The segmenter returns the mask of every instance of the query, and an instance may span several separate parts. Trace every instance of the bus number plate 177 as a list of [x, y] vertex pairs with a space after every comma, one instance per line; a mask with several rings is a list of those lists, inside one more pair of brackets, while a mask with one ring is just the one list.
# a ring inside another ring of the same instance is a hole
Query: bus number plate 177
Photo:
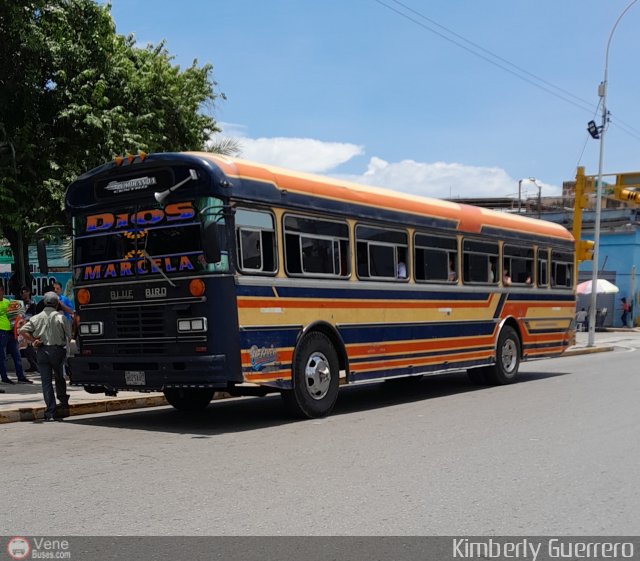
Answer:
[[141, 386], [146, 384], [146, 377], [144, 371], [133, 371], [125, 370], [125, 384], [130, 385]]

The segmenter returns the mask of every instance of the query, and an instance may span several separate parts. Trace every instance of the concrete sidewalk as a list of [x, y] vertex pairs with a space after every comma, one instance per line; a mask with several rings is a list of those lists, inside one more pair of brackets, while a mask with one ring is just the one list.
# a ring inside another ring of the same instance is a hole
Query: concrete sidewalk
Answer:
[[[119, 392], [117, 397], [108, 397], [103, 394], [88, 394], [83, 388], [68, 385], [68, 392], [71, 396], [69, 409], [60, 413], [63, 417], [169, 405], [161, 393]], [[38, 374], [26, 373], [27, 377], [35, 382], [31, 384], [11, 384], [0, 383], [0, 388], [7, 392], [0, 395], [0, 424], [21, 421], [34, 421], [43, 419], [45, 410], [40, 378]], [[605, 335], [597, 334], [595, 347], [587, 347], [587, 333], [578, 333], [576, 345], [567, 350], [563, 356], [573, 356], [614, 350], [617, 340], [632, 338], [640, 340], [640, 330], [629, 329]], [[8, 360], [7, 365], [10, 378], [16, 380], [12, 361]], [[215, 394], [214, 399], [222, 399], [227, 395], [221, 392]], [[25, 368], [27, 361], [23, 361]]]
[[[68, 410], [60, 411], [60, 417], [108, 412], [168, 405], [163, 395], [159, 393], [119, 392], [117, 397], [107, 397], [103, 394], [89, 394], [81, 387], [75, 387], [67, 384], [67, 392], [70, 396], [70, 404]], [[12, 384], [0, 383], [0, 388], [7, 392], [0, 395], [0, 424], [21, 421], [43, 420], [45, 409], [41, 383], [39, 374], [26, 373], [27, 377], [35, 383], [31, 384]], [[14, 372], [10, 370], [9, 375], [10, 379], [16, 381]]]

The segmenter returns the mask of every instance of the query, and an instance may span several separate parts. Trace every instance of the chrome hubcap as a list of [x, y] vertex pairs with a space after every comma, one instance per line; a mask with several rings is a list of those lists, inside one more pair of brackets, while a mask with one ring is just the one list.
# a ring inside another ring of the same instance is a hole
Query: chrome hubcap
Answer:
[[305, 369], [305, 378], [307, 391], [312, 398], [316, 400], [320, 400], [326, 396], [329, 390], [331, 379], [331, 373], [328, 360], [321, 352], [314, 352], [309, 356]]
[[517, 347], [515, 343], [512, 339], [507, 339], [504, 343], [501, 353], [501, 358], [503, 369], [506, 374], [511, 374], [515, 371], [517, 364]]

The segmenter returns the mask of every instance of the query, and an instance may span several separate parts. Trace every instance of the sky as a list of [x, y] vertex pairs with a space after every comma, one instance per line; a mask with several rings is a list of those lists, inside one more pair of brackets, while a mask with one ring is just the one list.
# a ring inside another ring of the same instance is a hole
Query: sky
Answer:
[[[600, 142], [587, 135], [587, 122], [602, 122], [597, 85], [604, 80], [606, 44], [616, 21], [632, 0], [335, 0], [110, 0], [118, 34], [133, 34], [140, 46], [165, 40], [174, 62], [184, 68], [194, 62], [212, 64], [218, 98], [212, 112], [224, 135], [238, 139], [245, 159], [438, 198], [517, 196], [520, 182], [523, 196], [559, 195], [563, 181], [574, 179], [577, 165], [584, 166], [587, 174], [598, 174]], [[605, 133], [603, 173], [640, 171], [640, 40], [640, 0], [625, 13], [613, 33], [608, 58], [607, 106], [612, 120]]]

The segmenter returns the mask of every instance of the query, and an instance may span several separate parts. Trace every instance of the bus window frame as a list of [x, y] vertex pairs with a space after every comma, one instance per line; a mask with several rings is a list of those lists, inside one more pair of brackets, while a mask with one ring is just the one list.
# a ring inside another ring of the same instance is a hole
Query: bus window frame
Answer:
[[[575, 259], [574, 251], [568, 250], [551, 248], [550, 263], [551, 261], [551, 288], [562, 290], [572, 290], [575, 283], [576, 273], [574, 265]], [[571, 274], [570, 278], [570, 282], [568, 285], [564, 284], [561, 285], [556, 283], [555, 278], [557, 277], [556, 272], [556, 265], [563, 265], [567, 266]], [[568, 261], [558, 260], [554, 260], [554, 253], [562, 253], [572, 258]]]
[[[550, 247], [540, 248], [538, 247], [536, 251], [536, 286], [540, 288], [550, 288], [550, 269], [549, 265], [550, 255]], [[546, 267], [546, 282], [541, 284], [540, 279], [540, 264], [542, 261]], [[545, 254], [544, 258], [540, 257], [541, 252]]]
[[[346, 220], [332, 219], [315, 215], [309, 215], [289, 212], [285, 212], [282, 216], [282, 234], [284, 258], [284, 271], [287, 276], [293, 278], [316, 278], [342, 280], [348, 280], [351, 276], [349, 253], [351, 244], [351, 238], [349, 230], [349, 225]], [[335, 274], [335, 252], [333, 261], [334, 267], [334, 274], [326, 273], [308, 273], [304, 271], [304, 265], [302, 249], [302, 237], [313, 239], [325, 239], [337, 242], [338, 248], [338, 265], [342, 265], [342, 260], [341, 241], [346, 242], [347, 254], [345, 275]], [[347, 237], [345, 238], [312, 234], [305, 232], [287, 232], [286, 220], [290, 217], [338, 224], [347, 227]], [[298, 247], [301, 273], [293, 273], [289, 271], [289, 264], [287, 258], [287, 234], [298, 236]]]
[[[416, 283], [435, 284], [457, 285], [460, 277], [459, 270], [459, 261], [458, 257], [459, 253], [458, 236], [454, 235], [445, 235], [437, 234], [421, 231], [415, 231], [413, 237], [413, 259], [414, 263], [413, 270], [413, 275]], [[447, 253], [447, 279], [443, 280], [435, 279], [436, 280], [424, 279], [419, 279], [417, 275], [416, 261], [417, 257], [416, 251], [419, 249], [430, 250]], [[455, 246], [454, 250], [446, 248], [437, 248], [419, 245], [417, 238], [422, 235], [436, 238], [453, 241]], [[456, 278], [453, 280], [449, 280], [449, 264], [451, 260], [451, 252], [455, 251], [453, 260], [454, 264], [454, 273]]]
[[[500, 284], [501, 274], [500, 260], [501, 256], [500, 245], [498, 241], [488, 241], [473, 237], [469, 237], [463, 236], [461, 246], [461, 255], [462, 273], [461, 277], [463, 285], [487, 286], [496, 287]], [[480, 255], [487, 256], [490, 264], [491, 262], [491, 256], [495, 258], [495, 268], [493, 271], [493, 281], [470, 281], [465, 280], [465, 254]], [[473, 243], [488, 244], [495, 245], [497, 249], [497, 253], [485, 253], [478, 251], [471, 251], [465, 250], [465, 243], [466, 241]]]
[[[511, 285], [530, 288], [534, 286], [534, 266], [536, 262], [536, 254], [534, 246], [527, 246], [506, 242], [502, 244], [502, 255], [503, 273], [504, 275], [505, 267], [505, 263], [508, 258], [509, 262], [509, 266], [505, 270], [508, 270], [511, 281]], [[514, 280], [514, 274], [511, 261], [513, 258], [531, 262], [530, 263], [530, 267], [529, 276], [530, 282], [518, 282]], [[505, 252], [505, 248], [513, 248], [532, 252], [531, 253], [531, 257], [514, 256]]]
[[[255, 208], [248, 208], [241, 206], [234, 207], [234, 221], [233, 225], [236, 233], [234, 237], [237, 245], [236, 252], [238, 257], [237, 261], [237, 270], [242, 274], [250, 275], [273, 276], [277, 276], [279, 269], [279, 260], [277, 224], [277, 220], [274, 212], [269, 209]], [[243, 267], [242, 242], [241, 237], [242, 231], [260, 232], [260, 238], [261, 250], [260, 254], [262, 269], [252, 269]], [[236, 215], [239, 210], [245, 212], [266, 215], [270, 216], [272, 228], [262, 228], [258, 226], [246, 226], [237, 224]], [[263, 232], [272, 232], [273, 238], [274, 270], [264, 270], [264, 245]]]
[[[377, 224], [361, 222], [357, 222], [354, 229], [354, 249], [356, 257], [356, 269], [355, 274], [359, 281], [384, 282], [398, 282], [407, 283], [411, 280], [411, 276], [409, 268], [409, 248], [410, 237], [407, 230], [395, 228], [384, 228]], [[392, 247], [394, 251], [394, 276], [375, 276], [371, 274], [371, 256], [370, 258], [371, 245], [386, 247]], [[358, 228], [370, 228], [386, 232], [393, 232], [401, 234], [405, 236], [406, 244], [390, 242], [381, 242], [376, 240], [362, 239], [358, 239]], [[367, 259], [367, 270], [368, 276], [360, 276], [358, 264], [358, 243], [364, 243], [367, 247], [366, 251]], [[405, 248], [405, 262], [406, 277], [398, 277], [399, 261], [398, 248]]]

